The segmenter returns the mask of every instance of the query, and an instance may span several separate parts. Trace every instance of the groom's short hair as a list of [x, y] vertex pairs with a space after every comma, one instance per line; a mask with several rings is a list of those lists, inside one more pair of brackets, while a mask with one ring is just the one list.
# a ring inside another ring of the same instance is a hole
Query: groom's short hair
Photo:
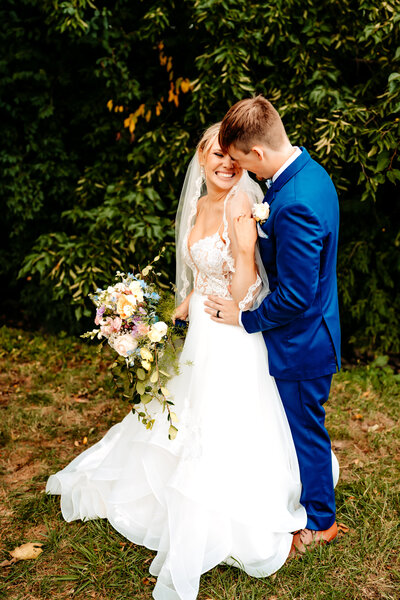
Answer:
[[228, 152], [229, 147], [233, 145], [240, 150], [247, 154], [255, 144], [260, 143], [274, 150], [278, 150], [289, 141], [283, 124], [278, 112], [268, 100], [261, 95], [258, 96], [240, 101], [231, 107], [223, 119], [221, 124], [219, 136], [219, 143], [223, 152]]

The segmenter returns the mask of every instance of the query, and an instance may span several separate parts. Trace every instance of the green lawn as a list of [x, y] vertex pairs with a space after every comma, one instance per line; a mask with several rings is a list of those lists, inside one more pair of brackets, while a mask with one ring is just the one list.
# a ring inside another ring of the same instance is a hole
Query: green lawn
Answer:
[[[44, 551], [38, 559], [0, 568], [0, 597], [12, 600], [62, 599], [66, 598], [107, 600], [150, 599], [154, 582], [147, 572], [154, 553], [130, 543], [117, 533], [103, 520], [67, 524], [63, 521], [59, 508], [59, 497], [49, 497], [44, 494], [45, 483], [48, 476], [66, 464], [86, 447], [100, 439], [110, 426], [120, 420], [128, 410], [127, 406], [115, 398], [108, 371], [109, 357], [97, 354], [96, 349], [76, 339], [27, 333], [3, 327], [0, 331], [0, 507], [1, 529], [0, 562], [9, 558], [8, 551], [25, 542], [42, 542]], [[300, 560], [292, 560], [273, 577], [263, 580], [252, 579], [233, 567], [217, 567], [202, 577], [199, 600], [364, 599], [400, 599], [399, 464], [399, 435], [398, 420], [400, 389], [399, 377], [378, 360], [378, 364], [342, 372], [335, 377], [330, 401], [326, 407], [328, 427], [341, 467], [341, 476], [337, 489], [338, 520], [350, 528], [347, 534], [341, 534], [336, 544], [320, 549]]]

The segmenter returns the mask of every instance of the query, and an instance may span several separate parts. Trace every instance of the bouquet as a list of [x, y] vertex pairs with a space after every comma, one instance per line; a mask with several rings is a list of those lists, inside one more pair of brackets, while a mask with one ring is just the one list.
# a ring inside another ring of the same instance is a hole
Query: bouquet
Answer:
[[[178, 419], [176, 415], [171, 409], [173, 402], [167, 386], [169, 377], [178, 373], [179, 348], [182, 344], [182, 330], [159, 319], [160, 295], [153, 283], [146, 281], [154, 267], [150, 264], [140, 272], [127, 274], [117, 271], [115, 278], [117, 282], [105, 289], [97, 289], [94, 294], [89, 295], [96, 307], [95, 324], [99, 327], [82, 335], [83, 338], [96, 338], [108, 343], [118, 355], [111, 367], [114, 382], [123, 398], [131, 404], [133, 413], [137, 414], [139, 420], [149, 429], [153, 427], [155, 418], [151, 411], [151, 406], [160, 405], [169, 422], [169, 439], [175, 439], [178, 430], [176, 426]], [[153, 262], [160, 258], [156, 257]]]

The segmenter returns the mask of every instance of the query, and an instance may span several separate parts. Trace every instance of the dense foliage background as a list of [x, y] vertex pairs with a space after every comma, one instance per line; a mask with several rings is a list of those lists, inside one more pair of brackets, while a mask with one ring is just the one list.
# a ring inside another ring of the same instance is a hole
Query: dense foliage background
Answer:
[[1, 203], [0, 281], [3, 289], [2, 310], [9, 316], [22, 308], [29, 321], [81, 332], [90, 307], [85, 298], [92, 287], [109, 281], [114, 270], [145, 263], [166, 243], [163, 280], [173, 279], [173, 219], [185, 170], [203, 127], [220, 119], [234, 101], [261, 92], [281, 111], [292, 144], [303, 144], [331, 175], [340, 195], [342, 221], [338, 271], [345, 353], [351, 348], [396, 353], [400, 348], [399, 159], [400, 105], [400, 13], [395, 0], [277, 0], [270, 2], [243, 0], [139, 0], [99, 1], [3, 0], [0, 16]]

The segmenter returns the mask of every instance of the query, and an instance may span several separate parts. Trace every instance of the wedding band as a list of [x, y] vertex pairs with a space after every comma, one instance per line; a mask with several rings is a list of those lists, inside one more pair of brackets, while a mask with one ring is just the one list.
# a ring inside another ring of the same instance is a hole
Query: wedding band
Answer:
[[219, 318], [220, 312], [220, 310], [217, 310], [216, 317], [217, 318]]

